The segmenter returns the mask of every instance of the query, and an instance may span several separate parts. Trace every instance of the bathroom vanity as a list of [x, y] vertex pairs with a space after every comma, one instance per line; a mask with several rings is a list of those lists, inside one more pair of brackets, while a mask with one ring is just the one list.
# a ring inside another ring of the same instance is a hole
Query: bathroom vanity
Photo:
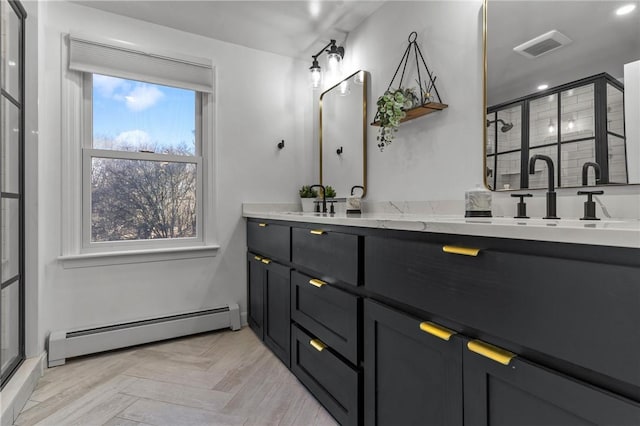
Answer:
[[247, 218], [248, 272], [248, 322], [254, 331], [341, 424], [392, 425], [426, 424], [443, 425], [585, 424], [640, 424], [640, 227], [638, 221], [590, 224], [584, 222], [516, 221], [509, 219], [466, 220], [462, 218], [367, 215], [351, 218], [295, 213], [244, 213]]

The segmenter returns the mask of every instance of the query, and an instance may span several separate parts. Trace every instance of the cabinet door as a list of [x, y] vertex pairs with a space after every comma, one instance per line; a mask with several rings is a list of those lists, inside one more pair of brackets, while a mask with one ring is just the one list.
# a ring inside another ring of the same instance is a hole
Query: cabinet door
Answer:
[[290, 364], [290, 269], [282, 265], [272, 262], [265, 265], [264, 295], [264, 342], [289, 368]]
[[263, 258], [248, 252], [247, 263], [247, 275], [248, 286], [247, 290], [248, 310], [247, 317], [249, 326], [262, 341], [264, 338], [263, 324], [264, 320], [264, 269], [264, 265], [261, 261]]
[[513, 358], [507, 366], [464, 349], [464, 407], [465, 425], [476, 426], [561, 425], [565, 426], [580, 425], [640, 425], [640, 404], [628, 400], [519, 358]]
[[463, 420], [462, 385], [462, 340], [454, 334], [447, 341], [421, 330], [421, 321], [377, 303], [367, 300], [365, 304], [365, 332], [364, 341], [365, 391], [364, 412], [366, 425], [462, 425]]

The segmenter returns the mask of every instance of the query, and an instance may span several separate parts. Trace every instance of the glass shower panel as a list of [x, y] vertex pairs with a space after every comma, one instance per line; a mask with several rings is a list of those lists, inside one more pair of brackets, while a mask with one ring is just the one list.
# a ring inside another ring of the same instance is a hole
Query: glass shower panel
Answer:
[[1, 157], [0, 170], [1, 174], [0, 179], [1, 184], [0, 189], [2, 192], [19, 193], [19, 155], [20, 133], [20, 110], [12, 103], [2, 96], [0, 108], [1, 113], [0, 118], [0, 126], [2, 134], [0, 145], [0, 159]]
[[487, 139], [486, 154], [489, 155], [496, 153], [496, 137], [495, 132], [496, 128], [495, 121], [495, 113], [493, 113], [487, 116], [488, 123], [487, 130]]
[[[529, 183], [529, 188], [536, 189], [548, 187], [548, 172], [546, 163], [543, 161], [537, 161], [535, 167], [535, 174], [531, 175], [531, 174], [528, 175]], [[532, 149], [529, 152], [530, 158], [537, 154], [545, 155], [551, 158], [554, 165], [554, 176], [555, 184], [557, 187], [558, 179], [557, 145], [556, 145]]]
[[[582, 185], [582, 168], [585, 162], [595, 162], [595, 139], [591, 140], [561, 144], [561, 165], [560, 174], [562, 187], [574, 187]], [[595, 185], [594, 171], [590, 169], [588, 185]]]
[[5, 373], [9, 367], [13, 364], [20, 355], [20, 340], [19, 336], [20, 312], [20, 298], [19, 291], [21, 282], [17, 281], [1, 290], [0, 305], [1, 318], [0, 319], [0, 355], [1, 367], [0, 372]]
[[509, 189], [520, 189], [521, 165], [521, 156], [520, 151], [497, 155], [497, 163], [496, 190]]
[[623, 92], [611, 84], [607, 82], [607, 131], [621, 136], [625, 136], [624, 121], [624, 107]]
[[521, 113], [522, 109], [521, 104], [513, 107], [506, 109], [497, 112], [497, 120], [496, 124], [497, 128], [497, 152], [506, 152], [521, 149]]
[[0, 239], [1, 243], [1, 281], [4, 282], [14, 277], [19, 274], [19, 255], [20, 251], [19, 242], [19, 200], [12, 198], [2, 198], [0, 205], [1, 222], [1, 235]]
[[569, 141], [578, 139], [591, 138], [595, 136], [595, 121], [594, 84], [589, 84], [565, 91], [561, 93], [561, 141]]
[[2, 41], [0, 44], [0, 50], [1, 82], [2, 89], [9, 93], [15, 99], [21, 102], [20, 86], [21, 64], [20, 51], [21, 21], [7, 1], [0, 2], [1, 13], [0, 24]]
[[529, 146], [533, 147], [557, 142], [558, 126], [558, 112], [557, 95], [553, 94], [542, 98], [531, 101], [529, 105]]
[[625, 139], [610, 134], [608, 137], [608, 149], [609, 171], [609, 183], [625, 184], [628, 183], [627, 161], [625, 143]]

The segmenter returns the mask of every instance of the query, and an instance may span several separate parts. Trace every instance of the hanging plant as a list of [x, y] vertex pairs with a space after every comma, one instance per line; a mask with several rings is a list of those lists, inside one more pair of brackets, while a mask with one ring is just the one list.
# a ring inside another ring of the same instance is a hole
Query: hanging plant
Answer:
[[376, 119], [380, 124], [379, 136], [377, 136], [378, 146], [382, 152], [385, 146], [390, 144], [394, 138], [394, 134], [397, 130], [401, 120], [406, 117], [406, 110], [411, 109], [418, 100], [414, 89], [410, 88], [399, 88], [394, 90], [388, 90], [381, 96], [377, 99], [377, 110]]
[[[377, 137], [378, 145], [381, 151], [393, 141], [395, 132], [401, 122], [408, 121], [433, 112], [445, 109], [449, 106], [442, 103], [437, 89], [435, 85], [436, 77], [429, 69], [417, 43], [417, 32], [410, 32], [408, 39], [409, 43], [384, 94], [377, 99], [377, 112], [372, 125], [381, 127]], [[416, 78], [417, 88], [403, 88], [403, 81], [409, 60], [411, 56], [415, 57], [417, 80]], [[398, 89], [391, 89], [399, 74]], [[414, 55], [410, 55], [412, 48]]]

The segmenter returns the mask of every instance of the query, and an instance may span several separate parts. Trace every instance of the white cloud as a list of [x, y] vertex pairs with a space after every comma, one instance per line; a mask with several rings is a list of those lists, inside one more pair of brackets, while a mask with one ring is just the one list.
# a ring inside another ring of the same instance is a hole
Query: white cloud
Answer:
[[129, 85], [126, 80], [118, 78], [96, 74], [94, 74], [93, 78], [93, 82], [94, 88], [98, 91], [101, 96], [111, 98], [109, 97], [113, 97], [115, 92], [118, 91], [127, 90]]
[[132, 111], [138, 112], [154, 106], [158, 101], [164, 97], [164, 95], [157, 87], [144, 84], [138, 84], [134, 89], [124, 96], [127, 108]]
[[151, 143], [151, 138], [148, 133], [142, 130], [136, 129], [135, 130], [125, 131], [120, 133], [115, 139], [115, 145], [120, 148], [131, 149], [137, 151], [143, 149], [147, 149]]

